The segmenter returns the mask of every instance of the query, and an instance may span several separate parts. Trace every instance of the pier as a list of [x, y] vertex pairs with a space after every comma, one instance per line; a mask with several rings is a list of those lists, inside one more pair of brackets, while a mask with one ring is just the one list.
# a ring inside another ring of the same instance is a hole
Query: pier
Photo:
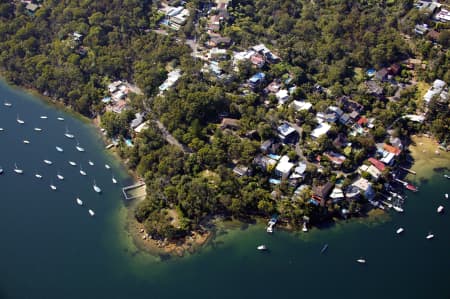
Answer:
[[416, 175], [417, 174], [416, 171], [411, 170], [403, 167], [398, 167], [401, 169], [411, 174]]
[[131, 200], [142, 197], [145, 197], [147, 193], [146, 192], [146, 186], [145, 182], [140, 182], [123, 188], [122, 187], [122, 192], [126, 200]]

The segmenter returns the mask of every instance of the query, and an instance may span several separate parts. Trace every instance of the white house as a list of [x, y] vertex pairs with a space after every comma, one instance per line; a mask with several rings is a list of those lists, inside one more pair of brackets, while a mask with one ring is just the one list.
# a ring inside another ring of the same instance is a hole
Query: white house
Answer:
[[281, 157], [281, 158], [275, 169], [275, 174], [280, 177], [285, 178], [287, 178], [291, 172], [293, 167], [294, 167], [294, 163], [289, 162], [289, 157], [285, 155]]
[[322, 122], [311, 132], [311, 137], [315, 139], [316, 139], [327, 133], [331, 128], [331, 127], [328, 123]]

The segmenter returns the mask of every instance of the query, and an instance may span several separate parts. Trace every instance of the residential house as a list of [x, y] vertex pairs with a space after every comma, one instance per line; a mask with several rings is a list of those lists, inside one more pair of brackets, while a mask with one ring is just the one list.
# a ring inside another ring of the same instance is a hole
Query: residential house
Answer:
[[366, 199], [371, 200], [375, 197], [375, 192], [373, 189], [371, 184], [368, 180], [361, 177], [351, 185], [359, 189]]
[[281, 157], [281, 158], [275, 169], [275, 175], [277, 175], [279, 177], [286, 179], [290, 174], [294, 166], [294, 163], [289, 162], [289, 157], [285, 155]]
[[376, 82], [372, 80], [368, 80], [370, 81], [366, 81], [366, 86], [369, 93], [370, 94], [374, 95], [379, 97], [383, 95], [383, 88]]
[[278, 101], [279, 105], [282, 105], [286, 103], [289, 99], [289, 95], [288, 90], [284, 89], [280, 89], [275, 95]]
[[440, 33], [439, 32], [435, 30], [432, 30], [428, 32], [427, 37], [430, 40], [434, 42], [438, 41], [440, 36]]
[[371, 165], [361, 165], [359, 168], [359, 173], [362, 174], [363, 172], [367, 172], [368, 173], [376, 180], [378, 180], [379, 176], [381, 175], [381, 171], [376, 168], [375, 166]]
[[328, 124], [324, 122], [320, 123], [319, 124], [311, 133], [311, 137], [314, 139], [317, 139], [327, 133], [331, 128], [332, 127]]
[[351, 185], [349, 185], [345, 190], [345, 198], [348, 200], [355, 200], [359, 199], [360, 195], [360, 189], [355, 186]]
[[264, 56], [264, 57], [268, 63], [276, 63], [280, 61], [280, 58], [271, 51], [263, 44], [258, 44], [260, 45], [253, 46], [252, 49], [253, 50], [258, 53]]
[[433, 83], [432, 87], [430, 88], [424, 96], [424, 101], [428, 104], [434, 97], [438, 97], [440, 100], [444, 101], [448, 99], [448, 91], [446, 90], [447, 84], [443, 81], [439, 79], [436, 79]]
[[333, 141], [333, 145], [337, 148], [339, 149], [344, 147], [347, 146], [348, 141], [346, 135], [342, 133], [339, 133], [335, 139]]
[[25, 7], [25, 8], [28, 12], [32, 14], [35, 13], [40, 6], [38, 4], [30, 3], [32, 2], [28, 3]]
[[298, 111], [305, 110], [309, 111], [312, 107], [312, 104], [310, 102], [300, 101], [295, 100], [292, 102], [292, 106]]
[[211, 36], [209, 40], [207, 41], [206, 45], [211, 48], [217, 47], [220, 48], [228, 48], [231, 44], [231, 39], [228, 37], [223, 37], [219, 35], [215, 36]]
[[329, 159], [334, 165], [339, 167], [345, 162], [346, 158], [346, 157], [338, 153], [336, 153], [332, 151], [328, 151], [323, 154], [323, 155]]
[[241, 165], [236, 165], [233, 169], [233, 173], [240, 177], [243, 176], [249, 175], [250, 171], [249, 172], [249, 167]]
[[429, 28], [428, 30], [428, 25], [426, 24], [417, 24], [414, 29], [414, 32], [419, 35], [424, 35], [428, 32]]
[[275, 80], [271, 82], [264, 90], [265, 93], [276, 93], [280, 90], [281, 86], [281, 82], [279, 80]]
[[339, 122], [344, 125], [348, 125], [346, 124], [350, 123], [350, 115], [346, 113], [345, 113], [339, 118]]
[[250, 62], [255, 66], [259, 68], [261, 68], [263, 67], [265, 63], [265, 59], [264, 56], [258, 53], [256, 53], [250, 57]]
[[133, 129], [137, 128], [140, 125], [144, 122], [145, 113], [136, 113], [135, 116], [135, 118], [131, 121], [130, 126]]
[[254, 164], [262, 169], [267, 172], [271, 172], [274, 168], [278, 162], [277, 160], [272, 158], [268, 156], [260, 155], [258, 155], [254, 160], [253, 162]]
[[218, 15], [212, 15], [209, 20], [208, 25], [208, 30], [215, 32], [221, 31], [220, 30], [220, 16]]
[[369, 162], [381, 172], [383, 172], [384, 171], [386, 166], [380, 161], [376, 159], [371, 157], [371, 158], [368, 159]]
[[254, 89], [259, 86], [263, 83], [265, 78], [265, 74], [261, 72], [258, 72], [250, 78], [248, 79], [248, 83], [250, 87], [250, 88]]
[[333, 203], [336, 203], [344, 199], [345, 197], [344, 193], [342, 189], [338, 187], [334, 187], [334, 188], [329, 196]]
[[222, 130], [226, 129], [239, 130], [240, 126], [240, 122], [238, 119], [228, 118], [223, 118], [221, 122], [220, 127]]
[[433, 1], [424, 0], [420, 0], [415, 3], [415, 7], [419, 9], [420, 11], [430, 15], [434, 14], [435, 12], [441, 5], [440, 3]]
[[354, 110], [356, 111], [352, 111], [349, 115], [350, 120], [353, 122], [359, 121], [358, 120], [360, 116], [360, 113], [359, 115], [358, 111]]
[[360, 104], [355, 101], [350, 99], [350, 97], [346, 96], [342, 96], [336, 101], [339, 106], [346, 112], [350, 113], [351, 112], [356, 112], [360, 113], [364, 110], [364, 106]]
[[320, 204], [322, 206], [324, 206], [327, 199], [334, 186], [334, 183], [330, 181], [329, 181], [324, 185], [322, 185], [313, 187], [313, 200], [314, 200]]
[[161, 94], [168, 89], [174, 85], [181, 76], [181, 69], [178, 69], [178, 68], [168, 73], [168, 78], [159, 86], [160, 94]]
[[401, 66], [399, 64], [396, 63], [392, 64], [392, 65], [388, 67], [387, 72], [388, 70], [388, 75], [391, 76], [397, 76], [399, 74], [401, 70]]
[[276, 142], [272, 139], [268, 139], [261, 144], [260, 149], [264, 154], [276, 154], [281, 146], [281, 144], [277, 142]]
[[146, 121], [142, 123], [135, 128], [134, 127], [134, 132], [139, 133], [148, 128], [148, 125], [149, 121]]
[[388, 70], [387, 68], [383, 68], [381, 69], [375, 73], [375, 79], [379, 81], [385, 81], [388, 77]]
[[395, 147], [400, 149], [401, 150], [403, 149], [403, 145], [400, 139], [401, 138], [390, 136], [389, 141], [390, 144]]
[[279, 139], [280, 137], [281, 142], [285, 144], [296, 143], [298, 139], [299, 136], [296, 130], [288, 124], [286, 123], [284, 123], [277, 128], [278, 134]]
[[445, 23], [450, 22], [450, 11], [446, 9], [441, 9], [434, 17], [435, 20], [441, 22]]

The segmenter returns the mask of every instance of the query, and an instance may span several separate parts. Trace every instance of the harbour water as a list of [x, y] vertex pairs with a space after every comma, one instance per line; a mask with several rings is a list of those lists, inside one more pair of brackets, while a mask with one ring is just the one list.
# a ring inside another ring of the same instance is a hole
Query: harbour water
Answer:
[[[425, 181], [410, 177], [420, 188], [419, 193], [409, 193], [403, 214], [391, 212], [366, 219], [356, 219], [336, 224], [330, 228], [295, 234], [275, 230], [274, 235], [268, 235], [262, 226], [244, 226], [236, 229], [219, 231], [217, 237], [206, 247], [193, 255], [182, 258], [161, 259], [138, 250], [124, 229], [127, 211], [122, 199], [120, 187], [131, 182], [124, 169], [105, 152], [104, 146], [92, 126], [46, 104], [35, 97], [0, 82], [0, 127], [5, 128], [0, 134], [0, 164], [6, 172], [0, 176], [1, 197], [0, 226], [2, 230], [0, 248], [0, 298], [186, 298], [380, 298], [450, 298], [450, 201], [444, 198], [444, 192], [450, 193], [450, 180], [443, 178], [443, 173], [428, 171]], [[75, 149], [76, 141], [63, 137], [67, 126], [86, 150], [83, 154]], [[82, 165], [88, 176], [81, 176], [77, 167], [68, 164], [69, 159]], [[96, 194], [92, 187], [94, 178], [104, 192]], [[23, 175], [13, 173], [14, 162], [25, 171]], [[258, 252], [255, 247], [260, 244], [266, 244], [269, 250], [265, 252]], [[437, 206], [442, 204], [448, 211], [441, 215], [436, 214]], [[364, 266], [355, 262], [360, 256], [368, 260]], [[434, 239], [426, 241], [425, 237], [431, 230], [435, 235]], [[403, 235], [396, 235], [395, 230], [401, 226], [405, 228]], [[74, 200], [79, 196], [85, 204], [79, 207]], [[23, 126], [16, 122], [17, 114], [26, 122]], [[64, 182], [55, 178], [58, 171], [65, 177]], [[111, 184], [112, 173], [119, 181], [118, 185]], [[324, 254], [320, 252], [325, 242], [330, 246]], [[42, 181], [34, 177], [36, 170], [43, 175]], [[48, 187], [51, 181], [58, 187], [55, 192]], [[3, 105], [5, 99], [14, 105], [9, 108]], [[95, 217], [89, 217], [88, 209], [95, 210]], [[53, 161], [52, 165], [43, 164], [44, 158]], [[56, 151], [55, 146], [63, 147], [64, 153]], [[34, 126], [42, 128], [42, 132], [33, 131]], [[105, 169], [104, 163], [111, 164], [111, 170]], [[88, 160], [95, 162], [94, 166], [88, 166]], [[450, 167], [448, 158], [443, 166]], [[40, 115], [46, 115], [49, 119], [40, 119]], [[30, 140], [30, 144], [23, 144], [24, 139]], [[56, 117], [63, 117], [65, 121], [58, 121]]]

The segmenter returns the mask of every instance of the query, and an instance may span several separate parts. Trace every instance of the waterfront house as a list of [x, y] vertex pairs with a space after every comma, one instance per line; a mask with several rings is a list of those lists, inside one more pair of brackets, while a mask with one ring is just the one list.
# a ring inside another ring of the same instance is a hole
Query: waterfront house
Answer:
[[379, 169], [372, 165], [362, 165], [358, 168], [358, 172], [361, 174], [365, 172], [371, 175], [373, 179], [378, 180], [381, 174], [381, 171], [377, 170]]
[[130, 126], [133, 129], [137, 128], [140, 125], [144, 122], [145, 113], [136, 113], [135, 116], [135, 118], [131, 121]]
[[335, 187], [332, 191], [330, 195], [329, 196], [333, 203], [336, 203], [344, 199], [345, 197], [344, 193], [342, 189], [338, 187]]
[[334, 186], [334, 183], [330, 181], [329, 180], [326, 184], [313, 187], [313, 198], [316, 202], [320, 203], [321, 206], [324, 206], [327, 199]]
[[368, 180], [361, 177], [353, 183], [351, 185], [359, 189], [366, 199], [371, 200], [375, 197], [375, 192], [373, 189], [371, 184]]
[[281, 142], [285, 144], [296, 143], [298, 139], [299, 136], [296, 130], [288, 124], [286, 123], [284, 123], [277, 128], [278, 134], [279, 139], [280, 137]]
[[381, 172], [384, 171], [386, 166], [380, 161], [372, 157], [368, 159], [369, 162]]

